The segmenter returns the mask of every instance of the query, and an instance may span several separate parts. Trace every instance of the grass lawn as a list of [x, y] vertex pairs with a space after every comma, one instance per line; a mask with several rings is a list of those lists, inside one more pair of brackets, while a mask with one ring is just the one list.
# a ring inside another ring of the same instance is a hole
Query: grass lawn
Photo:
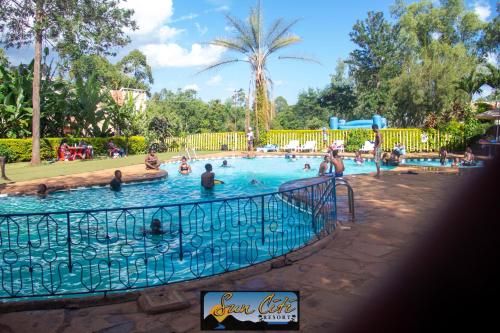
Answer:
[[[140, 155], [132, 155], [125, 158], [119, 158], [115, 159], [99, 157], [93, 160], [79, 160], [67, 162], [57, 162], [52, 164], [45, 162], [38, 166], [32, 166], [27, 162], [6, 164], [6, 173], [8, 178], [12, 181], [16, 182], [74, 174], [114, 168], [118, 168], [126, 166], [144, 163], [145, 154]], [[160, 160], [165, 160], [175, 156], [180, 156], [182, 153], [177, 152], [158, 153]], [[214, 152], [202, 151], [197, 152], [198, 156]], [[0, 179], [0, 184], [7, 182]]]

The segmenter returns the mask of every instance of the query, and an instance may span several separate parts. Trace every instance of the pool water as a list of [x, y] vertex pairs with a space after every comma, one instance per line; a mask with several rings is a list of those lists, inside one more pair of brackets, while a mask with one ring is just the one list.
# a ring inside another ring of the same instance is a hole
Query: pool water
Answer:
[[[427, 167], [451, 167], [452, 165], [453, 160], [451, 159], [447, 159], [445, 164], [443, 165], [441, 164], [439, 159], [422, 159], [424, 158], [419, 159], [415, 158], [417, 159], [403, 159], [401, 162], [402, 165], [411, 165]], [[476, 165], [474, 166], [465, 166], [459, 165], [460, 168], [481, 167], [484, 165], [482, 161], [476, 161]]]
[[[42, 199], [35, 196], [8, 196], [0, 197], [0, 214], [52, 212], [150, 206], [221, 199], [263, 194], [278, 191], [280, 185], [291, 180], [316, 176], [322, 157], [299, 157], [294, 161], [279, 157], [249, 159], [241, 158], [227, 158], [229, 168], [221, 167], [223, 159], [201, 160], [190, 162], [193, 172], [189, 175], [182, 175], [178, 173], [178, 163], [171, 163], [163, 164], [161, 168], [168, 172], [168, 177], [163, 180], [131, 184], [124, 184], [120, 192], [110, 191], [109, 187], [100, 187], [84, 188], [55, 192]], [[225, 184], [216, 185], [213, 190], [204, 190], [200, 185], [200, 176], [204, 171], [205, 163], [211, 163], [217, 179], [223, 180]], [[363, 165], [358, 165], [351, 159], [345, 159], [345, 175], [375, 172], [375, 166], [372, 160], [367, 160]], [[303, 171], [304, 163], [310, 163], [312, 170], [308, 171]], [[258, 184], [251, 184], [251, 180], [257, 180]], [[387, 170], [395, 167], [382, 167]]]

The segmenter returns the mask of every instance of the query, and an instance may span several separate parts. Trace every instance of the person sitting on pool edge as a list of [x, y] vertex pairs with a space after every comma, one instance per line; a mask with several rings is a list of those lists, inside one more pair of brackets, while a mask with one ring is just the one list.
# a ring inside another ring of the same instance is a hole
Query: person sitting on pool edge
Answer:
[[338, 154], [338, 150], [333, 150], [332, 153], [332, 157], [331, 162], [333, 165], [335, 169], [335, 177], [342, 177], [345, 170], [345, 167], [342, 159]]
[[325, 175], [327, 172], [328, 167], [330, 160], [330, 155], [326, 155], [325, 154], [324, 159], [321, 163], [319, 169], [318, 176], [325, 176]]
[[122, 178], [122, 174], [120, 170], [116, 170], [114, 173], [114, 178], [111, 180], [110, 185], [110, 189], [113, 191], [119, 191], [121, 190]]
[[201, 176], [201, 185], [206, 189], [211, 189], [215, 186], [216, 182], [218, 184], [224, 184], [224, 182], [219, 180], [215, 180], [215, 173], [211, 170], [213, 169], [211, 164], [209, 163], [205, 165], [205, 168], [206, 172], [204, 172]]
[[150, 149], [149, 152], [150, 153], [146, 156], [145, 161], [146, 170], [158, 170], [160, 167], [160, 162], [156, 154], [154, 149]]
[[181, 164], [179, 166], [179, 173], [183, 174], [184, 175], [190, 174], [192, 171], [191, 167], [187, 163], [187, 159], [184, 155], [181, 160]]

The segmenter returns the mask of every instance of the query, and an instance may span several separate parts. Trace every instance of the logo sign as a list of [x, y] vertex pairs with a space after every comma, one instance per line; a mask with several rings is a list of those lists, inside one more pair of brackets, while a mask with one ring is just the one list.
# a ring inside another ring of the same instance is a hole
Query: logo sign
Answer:
[[201, 291], [201, 330], [274, 330], [299, 330], [299, 291]]

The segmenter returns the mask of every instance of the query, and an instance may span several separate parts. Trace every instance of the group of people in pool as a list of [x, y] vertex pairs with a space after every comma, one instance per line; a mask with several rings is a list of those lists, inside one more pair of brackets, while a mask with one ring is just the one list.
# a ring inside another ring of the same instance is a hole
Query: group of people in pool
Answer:
[[[333, 175], [336, 177], [342, 177], [345, 170], [345, 166], [341, 157], [338, 153], [338, 150], [334, 149], [329, 149], [327, 154], [325, 155], [323, 160], [320, 165], [319, 169], [318, 176]], [[333, 170], [335, 171], [333, 174]]]
[[[475, 156], [474, 155], [471, 148], [467, 147], [464, 153], [464, 155], [462, 159], [461, 159], [457, 157], [453, 158], [451, 166], [453, 167], [457, 167], [461, 165], [464, 166], [475, 166], [476, 164]], [[445, 147], [441, 147], [439, 154], [440, 164], [442, 165], [446, 165], [447, 161], [448, 153]]]

